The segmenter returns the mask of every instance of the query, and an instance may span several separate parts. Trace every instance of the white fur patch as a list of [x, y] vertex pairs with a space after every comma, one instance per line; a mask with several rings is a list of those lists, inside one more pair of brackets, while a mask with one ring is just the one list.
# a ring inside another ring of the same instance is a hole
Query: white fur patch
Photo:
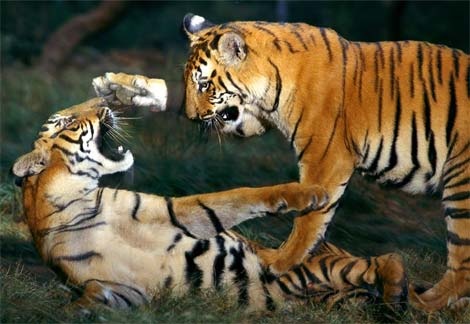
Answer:
[[203, 17], [196, 15], [191, 18], [190, 25], [191, 29], [195, 30], [199, 29], [198, 27], [202, 24], [204, 23], [205, 19]]

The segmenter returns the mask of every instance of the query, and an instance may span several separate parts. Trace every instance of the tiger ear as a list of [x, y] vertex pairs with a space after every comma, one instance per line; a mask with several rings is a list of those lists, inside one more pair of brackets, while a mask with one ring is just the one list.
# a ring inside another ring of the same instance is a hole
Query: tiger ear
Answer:
[[44, 150], [36, 149], [31, 152], [27, 153], [16, 160], [12, 168], [13, 174], [19, 177], [23, 177], [38, 174], [47, 167], [49, 162], [50, 154]]
[[243, 37], [238, 34], [233, 32], [229, 32], [222, 35], [219, 40], [218, 47], [219, 54], [221, 58], [222, 62], [228, 65], [235, 65], [241, 62], [245, 59], [247, 52], [246, 45]]
[[215, 25], [203, 17], [189, 13], [184, 16], [183, 21], [183, 28], [190, 40], [193, 41], [197, 40], [200, 37], [195, 34], [202, 30], [211, 27]]

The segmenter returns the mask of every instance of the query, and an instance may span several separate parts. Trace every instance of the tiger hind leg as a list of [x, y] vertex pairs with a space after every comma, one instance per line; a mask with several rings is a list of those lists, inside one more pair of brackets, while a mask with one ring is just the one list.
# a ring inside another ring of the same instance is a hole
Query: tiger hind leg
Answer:
[[446, 224], [447, 226], [447, 248], [448, 252], [447, 269], [441, 280], [431, 288], [422, 292], [411, 287], [410, 292], [410, 302], [415, 307], [430, 312], [437, 311], [446, 307], [453, 308], [460, 308], [460, 305], [468, 304], [468, 300], [470, 297], [470, 151], [467, 144], [459, 147], [456, 145], [455, 153], [450, 155], [445, 167], [443, 180], [444, 184], [444, 188], [442, 201], [444, 206]]
[[279, 280], [284, 287], [284, 292], [294, 294], [298, 296], [305, 294], [315, 302], [326, 302], [331, 307], [340, 301], [355, 296], [366, 296], [383, 301], [388, 308], [395, 312], [405, 311], [407, 304], [408, 284], [405, 270], [402, 259], [399, 255], [392, 253], [370, 258], [363, 258], [354, 256], [330, 243], [324, 242], [314, 255], [307, 256], [300, 265], [296, 266], [285, 274], [280, 276]]

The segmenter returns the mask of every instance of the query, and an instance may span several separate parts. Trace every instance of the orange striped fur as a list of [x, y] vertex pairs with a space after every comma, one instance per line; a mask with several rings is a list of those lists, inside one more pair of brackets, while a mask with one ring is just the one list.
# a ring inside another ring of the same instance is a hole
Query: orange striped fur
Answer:
[[415, 305], [429, 311], [441, 309], [463, 298], [468, 302], [470, 293], [470, 56], [462, 51], [424, 42], [412, 41], [367, 43], [347, 41], [331, 29], [315, 27], [301, 23], [232, 22], [215, 26], [202, 17], [188, 14], [182, 22], [190, 41], [190, 52], [184, 75], [186, 84], [186, 113], [189, 118], [201, 120], [210, 127], [242, 136], [259, 135], [270, 125], [279, 128], [297, 154], [301, 185], [317, 184], [323, 186], [331, 199], [323, 209], [295, 219], [294, 229], [286, 242], [277, 250], [269, 250], [261, 254], [265, 262], [280, 273], [298, 262], [310, 251], [314, 250], [326, 231], [350, 178], [355, 170], [386, 185], [414, 193], [443, 191], [442, 199], [447, 226], [448, 268], [443, 277], [435, 286], [414, 299]]

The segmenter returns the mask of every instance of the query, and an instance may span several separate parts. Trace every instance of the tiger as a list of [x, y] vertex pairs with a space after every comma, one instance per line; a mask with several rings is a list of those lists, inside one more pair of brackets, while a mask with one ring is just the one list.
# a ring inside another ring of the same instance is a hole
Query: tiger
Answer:
[[[321, 242], [352, 176], [355, 171], [384, 185], [411, 193], [441, 193], [447, 231], [447, 269], [439, 282], [428, 290], [420, 291], [415, 287], [409, 292], [415, 306], [430, 313], [461, 302], [468, 303], [470, 299], [470, 74], [469, 55], [460, 50], [418, 41], [377, 42], [373, 43], [347, 41], [332, 29], [315, 27], [304, 23], [273, 23], [258, 21], [239, 21], [215, 25], [203, 17], [187, 13], [183, 20], [183, 28], [189, 38], [189, 56], [184, 69], [186, 116], [222, 133], [230, 133], [243, 137], [260, 135], [272, 127], [279, 129], [295, 151], [298, 163], [300, 186], [318, 184], [326, 189], [330, 200], [325, 207], [296, 218], [290, 236], [277, 250], [266, 249], [258, 253], [272, 271], [282, 273], [302, 260], [304, 256], [317, 248]], [[203, 232], [189, 226], [201, 239], [216, 234], [217, 230], [206, 218]], [[120, 84], [120, 78], [110, 78], [109, 83]]]
[[[296, 184], [285, 186], [281, 195], [273, 194], [272, 188], [249, 188], [227, 191], [225, 196], [206, 194], [181, 197], [168, 197], [116, 188], [100, 187], [99, 180], [102, 176], [125, 171], [132, 167], [134, 160], [132, 152], [120, 146], [110, 154], [103, 149], [103, 142], [108, 133], [119, 132], [119, 119], [103, 98], [95, 98], [55, 113], [43, 124], [32, 151], [16, 159], [12, 169], [14, 174], [21, 179], [22, 193], [25, 216], [36, 247], [42, 259], [73, 287], [82, 289], [82, 295], [68, 306], [68, 310], [89, 310], [94, 304], [103, 304], [113, 308], [130, 309], [150, 302], [168, 291], [176, 297], [200, 290], [224, 291], [230, 300], [235, 300], [249, 312], [260, 312], [273, 310], [289, 303], [326, 302], [331, 305], [352, 295], [366, 296], [374, 300], [383, 300], [393, 310], [400, 310], [406, 307], [407, 279], [401, 256], [392, 253], [370, 258], [355, 257], [344, 250], [328, 243], [323, 244], [320, 250], [308, 256], [298, 265], [280, 275], [271, 274], [263, 265], [258, 255], [260, 247], [237, 233], [222, 228], [229, 225], [218, 217], [227, 214], [232, 221], [296, 210], [303, 212], [322, 207], [324, 203], [319, 199], [317, 186], [298, 188]], [[208, 239], [196, 238], [182, 222], [186, 219], [208, 218], [221, 232]]]

